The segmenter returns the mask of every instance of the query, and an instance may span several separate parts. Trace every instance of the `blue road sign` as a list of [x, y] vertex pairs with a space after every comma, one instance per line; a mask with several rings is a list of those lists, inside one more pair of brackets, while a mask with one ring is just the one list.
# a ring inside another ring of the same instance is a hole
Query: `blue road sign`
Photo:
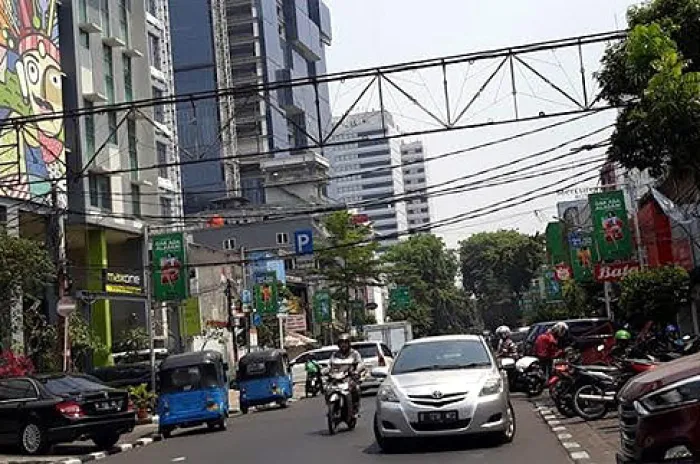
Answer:
[[313, 234], [312, 230], [309, 229], [305, 230], [297, 230], [294, 235], [295, 239], [295, 250], [297, 255], [302, 255], [313, 254]]
[[257, 327], [261, 325], [262, 323], [262, 316], [258, 313], [254, 313], [252, 319], [253, 325]]
[[244, 304], [251, 304], [252, 300], [252, 295], [250, 290], [244, 289], [241, 293], [241, 302]]

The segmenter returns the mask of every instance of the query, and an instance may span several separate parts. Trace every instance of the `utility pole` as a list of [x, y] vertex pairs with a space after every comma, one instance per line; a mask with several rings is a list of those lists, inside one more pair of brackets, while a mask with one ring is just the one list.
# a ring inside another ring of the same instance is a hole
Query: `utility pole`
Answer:
[[144, 282], [143, 284], [145, 296], [144, 304], [145, 318], [147, 326], [149, 342], [149, 353], [151, 373], [151, 391], [155, 392], [156, 388], [156, 373], [155, 362], [154, 339], [154, 331], [152, 314], [153, 308], [153, 303], [151, 283], [152, 282], [150, 248], [150, 237], [148, 224], [144, 223], [143, 230], [143, 245], [142, 258], [144, 273]]
[[231, 279], [227, 278], [225, 293], [226, 299], [226, 304], [228, 319], [229, 330], [231, 331], [232, 337], [234, 364], [238, 359], [238, 348], [236, 338], [236, 319], [233, 306], [233, 288]]
[[[248, 352], [250, 352], [251, 344], [251, 339], [250, 332], [252, 325], [252, 312], [249, 304], [243, 304], [243, 311], [245, 316], [244, 321], [244, 327], [245, 346]], [[248, 291], [248, 280], [247, 276], [248, 272], [248, 267], [245, 260], [245, 247], [241, 246], [240, 251], [240, 257], [242, 269], [241, 284], [242, 289], [240, 294], [243, 295], [243, 292]]]

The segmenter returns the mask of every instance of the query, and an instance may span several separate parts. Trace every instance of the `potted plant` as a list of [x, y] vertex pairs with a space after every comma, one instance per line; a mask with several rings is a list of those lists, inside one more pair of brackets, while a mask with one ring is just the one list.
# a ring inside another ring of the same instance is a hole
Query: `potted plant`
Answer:
[[142, 384], [135, 387], [129, 387], [129, 395], [135, 406], [137, 411], [137, 416], [140, 421], [149, 417], [149, 412], [154, 406], [156, 395], [148, 390], [146, 384]]

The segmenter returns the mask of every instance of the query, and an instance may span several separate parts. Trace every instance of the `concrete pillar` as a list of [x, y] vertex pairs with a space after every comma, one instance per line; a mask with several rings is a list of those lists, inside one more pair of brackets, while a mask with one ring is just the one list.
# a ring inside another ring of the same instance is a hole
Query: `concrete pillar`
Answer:
[[[88, 277], [87, 282], [87, 291], [103, 292], [102, 273], [102, 269], [108, 268], [108, 261], [106, 231], [102, 229], [86, 231]], [[93, 359], [93, 363], [95, 367], [110, 365], [112, 361], [111, 355], [112, 341], [111, 318], [110, 302], [107, 300], [97, 300], [92, 305], [92, 313], [90, 319], [92, 327], [102, 342], [107, 348], [108, 353], [95, 353]]]
[[[11, 335], [8, 340], [2, 340], [3, 346], [9, 346], [12, 351], [16, 353], [24, 353], [24, 339], [23, 308], [24, 300], [20, 289], [18, 289], [16, 298], [12, 303], [10, 310]], [[16, 237], [20, 237], [20, 212], [19, 208], [8, 208], [7, 213], [7, 232], [9, 236]]]

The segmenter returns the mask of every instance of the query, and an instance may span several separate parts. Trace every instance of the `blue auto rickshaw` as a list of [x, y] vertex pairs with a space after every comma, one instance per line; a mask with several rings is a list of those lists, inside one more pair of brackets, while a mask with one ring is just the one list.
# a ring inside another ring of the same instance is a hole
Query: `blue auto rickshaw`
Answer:
[[284, 408], [293, 393], [293, 386], [287, 353], [283, 350], [277, 349], [273, 350], [265, 350], [249, 353], [241, 358], [238, 365], [237, 382], [240, 395], [240, 409], [243, 414], [247, 414], [250, 407], [259, 406], [275, 403]]
[[228, 367], [220, 353], [213, 351], [203, 351], [169, 356], [159, 366], [157, 386], [158, 397], [157, 412], [159, 419], [159, 431], [164, 438], [168, 438], [175, 428], [187, 428], [206, 424], [210, 430], [225, 430], [229, 413], [229, 384], [227, 376]]

